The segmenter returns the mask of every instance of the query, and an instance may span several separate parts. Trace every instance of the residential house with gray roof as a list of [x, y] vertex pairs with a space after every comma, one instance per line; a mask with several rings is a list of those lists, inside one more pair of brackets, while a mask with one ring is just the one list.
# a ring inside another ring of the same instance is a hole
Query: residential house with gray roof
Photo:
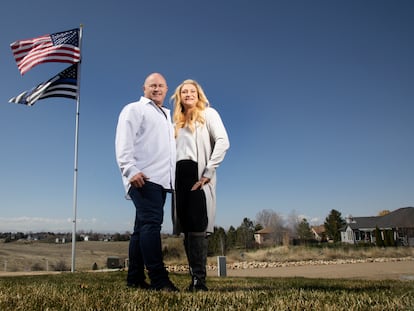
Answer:
[[345, 226], [341, 231], [341, 241], [345, 243], [355, 244], [362, 243], [369, 243], [376, 244], [376, 236], [375, 232], [378, 228], [382, 236], [382, 239], [385, 239], [385, 235], [391, 233], [392, 238], [396, 245], [414, 246], [414, 207], [404, 207], [391, 212], [383, 216], [361, 217], [347, 217]]

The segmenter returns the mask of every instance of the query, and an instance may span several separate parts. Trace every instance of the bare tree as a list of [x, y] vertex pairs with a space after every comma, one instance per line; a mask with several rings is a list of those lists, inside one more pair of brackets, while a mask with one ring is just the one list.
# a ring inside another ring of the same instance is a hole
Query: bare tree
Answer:
[[300, 225], [301, 219], [295, 210], [293, 210], [288, 216], [287, 222], [287, 226], [290, 232], [291, 237], [297, 237], [298, 235], [298, 234], [297, 230], [298, 228], [299, 223]]
[[271, 238], [275, 244], [282, 244], [283, 240], [283, 236], [286, 231], [286, 228], [284, 228], [284, 222], [282, 217], [278, 213], [274, 211], [269, 209], [265, 209], [256, 214], [256, 222], [262, 225], [263, 228], [270, 229], [271, 233]]
[[391, 212], [388, 210], [383, 210], [379, 212], [378, 215], [379, 216], [383, 216], [388, 214]]

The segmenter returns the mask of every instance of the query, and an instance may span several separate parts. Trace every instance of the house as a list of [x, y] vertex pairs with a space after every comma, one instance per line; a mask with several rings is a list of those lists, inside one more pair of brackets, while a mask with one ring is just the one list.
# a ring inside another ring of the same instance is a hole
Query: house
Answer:
[[345, 227], [341, 229], [341, 241], [345, 243], [355, 244], [362, 243], [376, 243], [376, 231], [377, 227], [381, 233], [382, 239], [385, 239], [386, 234], [391, 235], [392, 239], [397, 245], [414, 246], [414, 207], [404, 207], [406, 208], [401, 208], [382, 216], [362, 217], [347, 217]]
[[267, 227], [262, 229], [255, 232], [254, 236], [255, 242], [259, 245], [271, 246], [280, 245], [289, 245], [291, 242], [289, 231], [283, 228], [279, 228], [278, 231], [271, 227]]
[[310, 228], [313, 235], [313, 238], [317, 241], [321, 242], [322, 240], [326, 239], [325, 234], [325, 227], [322, 223], [322, 225], [316, 226], [311, 226], [311, 228]]
[[256, 233], [254, 235], [255, 240], [257, 244], [262, 244], [266, 242], [266, 241], [270, 241], [272, 238], [273, 230], [269, 228], [263, 228], [263, 229], [256, 231]]

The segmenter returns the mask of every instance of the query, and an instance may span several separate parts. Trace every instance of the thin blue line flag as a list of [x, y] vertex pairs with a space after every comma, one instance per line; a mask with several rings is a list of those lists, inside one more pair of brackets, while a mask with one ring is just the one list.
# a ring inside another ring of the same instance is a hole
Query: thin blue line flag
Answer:
[[77, 63], [69, 67], [47, 81], [30, 90], [24, 92], [15, 97], [12, 98], [8, 101], [11, 103], [22, 104], [30, 106], [34, 105], [36, 101], [47, 98], [54, 97], [63, 97], [73, 99], [77, 99]]

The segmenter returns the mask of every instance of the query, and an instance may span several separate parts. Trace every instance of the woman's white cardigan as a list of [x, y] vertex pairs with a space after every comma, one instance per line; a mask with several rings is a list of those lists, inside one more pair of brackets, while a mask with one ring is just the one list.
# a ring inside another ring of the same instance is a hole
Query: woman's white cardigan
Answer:
[[[199, 179], [204, 176], [210, 179], [210, 182], [205, 184], [203, 188], [206, 198], [207, 213], [208, 219], [208, 225], [206, 231], [213, 233], [214, 229], [216, 209], [216, 170], [217, 168], [223, 160], [230, 145], [227, 133], [223, 123], [217, 111], [211, 107], [207, 107], [204, 112], [205, 124], [201, 126], [196, 126], [195, 136], [196, 142]], [[179, 234], [182, 232], [177, 216], [176, 218], [175, 202], [173, 199], [173, 209], [172, 213], [173, 221], [173, 234]]]

